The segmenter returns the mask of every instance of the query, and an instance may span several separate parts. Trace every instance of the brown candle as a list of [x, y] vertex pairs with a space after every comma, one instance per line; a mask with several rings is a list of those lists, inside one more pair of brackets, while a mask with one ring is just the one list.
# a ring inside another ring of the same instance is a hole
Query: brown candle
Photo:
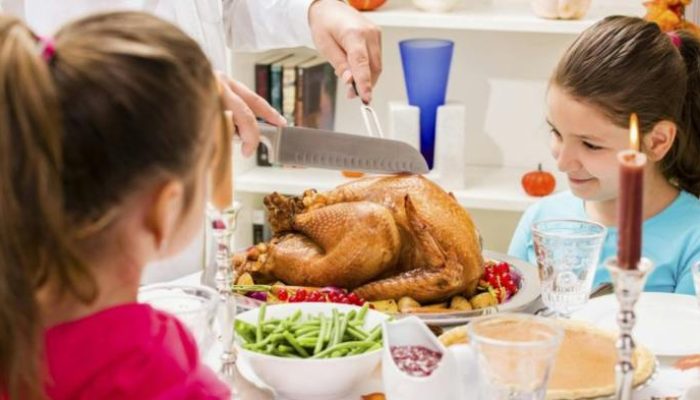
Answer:
[[624, 269], [633, 269], [637, 267], [641, 254], [642, 209], [644, 168], [646, 163], [646, 156], [638, 150], [639, 137], [636, 114], [632, 114], [630, 121], [630, 139], [631, 149], [622, 151], [618, 154], [620, 182], [618, 204], [618, 227], [619, 231], [618, 246], [618, 265]]

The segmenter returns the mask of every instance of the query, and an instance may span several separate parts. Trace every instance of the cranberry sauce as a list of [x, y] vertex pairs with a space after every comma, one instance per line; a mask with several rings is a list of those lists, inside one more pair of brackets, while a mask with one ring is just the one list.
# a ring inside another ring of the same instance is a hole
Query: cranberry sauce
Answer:
[[437, 368], [438, 364], [442, 357], [442, 353], [429, 349], [423, 346], [391, 346], [390, 349], [392, 357], [399, 369], [411, 376], [420, 377], [428, 377]]

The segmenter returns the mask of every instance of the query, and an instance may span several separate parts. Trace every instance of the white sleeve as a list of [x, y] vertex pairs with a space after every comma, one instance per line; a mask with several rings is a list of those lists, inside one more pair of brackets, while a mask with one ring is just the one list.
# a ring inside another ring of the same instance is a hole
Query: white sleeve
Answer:
[[0, 11], [8, 13], [15, 16], [23, 19], [25, 14], [24, 7], [24, 0], [0, 0]]
[[303, 46], [314, 47], [308, 20], [308, 12], [310, 5], [316, 0], [223, 0], [223, 15], [228, 44], [235, 50], [249, 51], [254, 50], [261, 51], [276, 48]]

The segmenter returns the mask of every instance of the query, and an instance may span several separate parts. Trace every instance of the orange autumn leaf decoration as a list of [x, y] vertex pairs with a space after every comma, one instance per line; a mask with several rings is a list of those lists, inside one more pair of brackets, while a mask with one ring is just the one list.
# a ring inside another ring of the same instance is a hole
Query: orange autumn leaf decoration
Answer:
[[685, 7], [689, 5], [692, 0], [650, 0], [644, 2], [647, 12], [644, 18], [649, 21], [654, 22], [665, 32], [669, 32], [677, 30], [688, 30], [700, 36], [700, 27], [685, 19]]

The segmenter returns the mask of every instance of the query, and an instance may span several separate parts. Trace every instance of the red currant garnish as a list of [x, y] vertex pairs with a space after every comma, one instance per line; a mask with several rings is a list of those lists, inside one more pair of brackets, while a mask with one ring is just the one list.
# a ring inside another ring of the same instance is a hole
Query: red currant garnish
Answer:
[[285, 290], [279, 290], [277, 294], [278, 299], [281, 301], [286, 301], [289, 299], [289, 295], [287, 291]]

